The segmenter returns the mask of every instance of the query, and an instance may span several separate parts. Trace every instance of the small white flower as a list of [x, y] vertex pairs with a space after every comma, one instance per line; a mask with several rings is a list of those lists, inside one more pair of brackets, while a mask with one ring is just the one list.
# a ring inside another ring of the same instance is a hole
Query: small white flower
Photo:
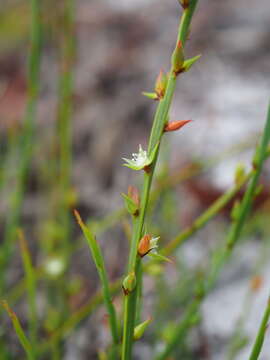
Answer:
[[161, 237], [153, 237], [150, 241], [150, 248], [152, 251], [157, 252], [158, 246], [158, 242], [160, 238]]
[[63, 273], [65, 268], [65, 264], [64, 259], [57, 257], [52, 257], [46, 261], [45, 268], [45, 272], [46, 270], [47, 274], [53, 277], [57, 277]]
[[147, 151], [143, 150], [142, 146], [140, 144], [138, 153], [133, 153], [132, 156], [132, 160], [124, 158], [122, 159], [127, 163], [123, 165], [126, 166], [134, 170], [140, 170], [149, 165], [150, 165], [151, 161], [148, 156], [147, 153]]

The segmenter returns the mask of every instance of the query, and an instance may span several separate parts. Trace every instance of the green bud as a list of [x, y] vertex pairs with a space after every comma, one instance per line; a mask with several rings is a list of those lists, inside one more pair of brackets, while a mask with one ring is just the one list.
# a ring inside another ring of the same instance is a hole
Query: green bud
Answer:
[[238, 164], [235, 171], [234, 177], [234, 181], [236, 185], [237, 185], [241, 184], [246, 174], [245, 168], [243, 164]]
[[151, 322], [152, 320], [152, 318], [149, 318], [149, 319], [136, 326], [134, 330], [134, 334], [133, 336], [134, 340], [136, 340], [140, 339], [143, 335], [146, 329]]
[[185, 59], [184, 57], [184, 53], [182, 43], [180, 40], [177, 43], [177, 44], [174, 51], [173, 52], [171, 62], [172, 60], [173, 71], [175, 75], [177, 75], [183, 71], [184, 71], [184, 67], [183, 67]]
[[200, 59], [201, 55], [196, 55], [198, 56], [195, 56], [192, 58], [185, 60], [183, 64], [183, 68], [185, 72], [189, 70], [193, 65], [196, 62]]
[[134, 216], [137, 216], [139, 212], [139, 208], [137, 204], [134, 202], [132, 198], [131, 198], [127, 195], [123, 193], [121, 194], [124, 199], [125, 205], [126, 208], [129, 213]]
[[136, 285], [136, 278], [134, 270], [133, 272], [129, 273], [125, 278], [123, 282], [123, 290], [125, 295], [127, 295], [133, 291], [135, 289]]
[[158, 97], [156, 93], [152, 92], [142, 92], [143, 95], [153, 100], [158, 100]]
[[166, 89], [168, 80], [168, 76], [161, 70], [157, 78], [155, 85], [155, 91], [156, 95], [159, 100], [163, 98], [165, 94]]

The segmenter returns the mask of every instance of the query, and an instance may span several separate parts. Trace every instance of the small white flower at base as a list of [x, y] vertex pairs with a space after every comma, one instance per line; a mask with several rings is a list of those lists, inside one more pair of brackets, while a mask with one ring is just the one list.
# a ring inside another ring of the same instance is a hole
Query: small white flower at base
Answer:
[[60, 275], [64, 272], [65, 267], [65, 263], [63, 259], [58, 257], [53, 257], [49, 259], [48, 259], [46, 263], [45, 264], [45, 270], [48, 275], [54, 277], [56, 277]]
[[149, 165], [150, 165], [151, 161], [148, 157], [147, 155], [147, 151], [143, 150], [142, 146], [140, 144], [138, 153], [133, 153], [132, 156], [132, 160], [124, 158], [122, 159], [127, 163], [123, 165], [126, 166], [134, 170], [140, 170]]

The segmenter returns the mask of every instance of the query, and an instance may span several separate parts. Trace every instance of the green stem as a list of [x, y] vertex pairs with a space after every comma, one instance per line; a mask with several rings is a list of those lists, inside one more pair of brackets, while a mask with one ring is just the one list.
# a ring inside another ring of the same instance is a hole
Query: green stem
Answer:
[[249, 179], [251, 178], [253, 171], [250, 171], [249, 173], [242, 177], [240, 181], [231, 189], [230, 189], [221, 196], [203, 213], [192, 223], [192, 225], [185, 229], [177, 236], [169, 242], [161, 252], [166, 256], [174, 252], [185, 240], [191, 236], [200, 229], [206, 225], [209, 221], [211, 219], [217, 215], [221, 209], [225, 207], [232, 199]]
[[257, 334], [256, 340], [252, 349], [251, 356], [250, 354], [249, 360], [257, 360], [260, 354], [263, 344], [268, 323], [270, 316], [270, 296], [267, 301], [267, 304], [263, 317], [259, 330]]
[[[217, 215], [219, 211], [227, 205], [237, 193], [244, 184], [250, 179], [252, 172], [249, 172], [246, 176], [242, 178], [240, 182], [231, 189], [230, 189], [214, 202], [212, 206], [209, 208], [195, 220], [191, 226], [185, 229], [177, 236], [169, 242], [167, 246], [163, 249], [162, 254], [167, 256], [171, 254], [187, 239], [207, 224], [213, 217]], [[85, 316], [97, 306], [102, 302], [102, 298], [98, 292], [86, 305], [85, 305], [75, 313], [71, 316], [74, 317], [74, 322], [72, 322], [73, 326], [79, 322]], [[65, 324], [67, 325], [67, 329], [70, 329], [71, 323], [68, 319], [67, 322], [57, 331], [57, 334], [62, 332], [62, 336], [67, 332], [66, 328]], [[120, 289], [121, 285], [120, 280], [118, 280], [112, 285], [111, 285], [114, 292]], [[142, 268], [146, 268], [151, 265], [151, 261]]]
[[28, 100], [27, 104], [23, 131], [19, 141], [17, 157], [18, 165], [16, 173], [16, 184], [11, 195], [10, 204], [7, 221], [5, 227], [3, 245], [0, 258], [0, 293], [2, 293], [5, 286], [4, 270], [8, 263], [11, 255], [12, 245], [16, 236], [16, 231], [18, 226], [23, 198], [24, 189], [33, 150], [34, 127], [34, 122], [36, 114], [39, 89], [40, 57], [41, 57], [41, 30], [40, 7], [40, 2], [37, 0], [31, 0], [31, 45], [28, 66]]
[[[252, 202], [256, 195], [257, 184], [261, 173], [263, 164], [267, 156], [267, 148], [270, 138], [270, 105], [268, 108], [267, 120], [261, 142], [256, 151], [253, 163], [254, 168], [252, 171], [252, 176], [242, 201], [238, 209], [237, 218], [232, 223], [228, 233], [224, 247], [216, 251], [213, 255], [213, 259], [209, 273], [204, 281], [200, 285], [200, 289], [199, 293], [189, 305], [188, 308], [193, 308], [193, 314], [198, 312], [200, 306], [203, 300], [210, 291], [216, 282], [217, 278], [229, 256], [230, 256], [235, 245], [238, 240], [245, 221], [249, 212]], [[181, 327], [180, 323], [176, 329], [171, 339], [168, 343], [165, 348], [156, 358], [156, 360], [165, 360], [169, 354], [173, 351], [178, 342], [180, 342], [182, 337], [187, 335], [187, 331], [179, 333], [177, 331]], [[191, 312], [189, 318], [190, 321], [185, 320], [185, 323], [192, 323]]]
[[26, 278], [27, 294], [28, 298], [30, 331], [30, 340], [33, 348], [34, 354], [36, 351], [37, 336], [38, 326], [38, 320], [36, 302], [36, 278], [31, 258], [31, 256], [23, 233], [20, 229], [18, 232], [20, 244], [22, 260], [23, 260], [23, 265]]
[[[61, 235], [58, 240], [54, 245], [56, 254], [58, 252], [60, 257], [64, 258], [66, 270], [69, 266], [69, 261], [71, 253], [70, 233], [71, 227], [71, 214], [70, 207], [71, 185], [72, 149], [72, 119], [73, 103], [72, 99], [73, 89], [73, 73], [75, 53], [74, 20], [74, 0], [64, 0], [61, 15], [62, 21], [61, 28], [59, 32], [59, 50], [60, 60], [59, 62], [60, 68], [58, 96], [58, 104], [56, 138], [58, 149], [58, 155], [55, 160], [56, 164], [56, 173], [52, 176], [57, 179], [57, 197], [54, 196], [53, 201], [56, 201], [52, 214], [54, 220], [61, 229]], [[68, 313], [67, 289], [68, 285], [63, 275], [60, 275], [52, 285], [54, 288], [54, 296], [51, 298], [52, 306], [56, 306], [56, 301], [59, 305], [60, 321], [63, 322], [67, 319]], [[61, 357], [61, 346], [56, 340], [53, 345], [54, 354], [54, 358]], [[52, 188], [55, 190], [55, 181]]]
[[249, 315], [251, 312], [252, 306], [257, 296], [258, 288], [254, 288], [253, 284], [253, 280], [261, 277], [261, 273], [264, 267], [268, 263], [269, 257], [269, 253], [270, 245], [268, 237], [265, 233], [263, 236], [266, 237], [263, 242], [260, 250], [260, 254], [256, 260], [256, 263], [252, 271], [250, 281], [250, 285], [243, 302], [241, 313], [234, 327], [234, 330], [228, 348], [228, 353], [227, 360], [234, 360], [247, 343], [248, 341], [247, 337], [245, 334], [245, 325], [248, 321]]
[[[141, 237], [144, 224], [145, 216], [149, 200], [149, 197], [151, 186], [159, 149], [158, 150], [149, 173], [145, 173], [141, 200], [140, 213], [138, 219], [134, 220], [134, 227], [129, 258], [128, 269], [128, 273], [135, 271], [135, 275], [138, 279], [138, 271], [140, 267], [140, 259], [137, 255], [138, 244]], [[176, 85], [176, 79], [177, 79], [172, 66], [169, 75], [168, 82], [164, 98], [159, 102], [154, 119], [149, 141], [148, 150], [148, 154], [150, 154], [160, 142], [163, 134], [164, 127], [167, 121], [169, 109], [172, 101]], [[125, 296], [124, 313], [124, 325], [122, 347], [122, 360], [130, 360], [132, 356], [133, 335], [135, 323], [138, 290], [136, 287], [132, 292]], [[194, 0], [190, 2], [189, 7], [183, 11], [178, 32], [177, 41], [181, 40], [184, 47], [187, 36], [191, 20], [198, 0]]]

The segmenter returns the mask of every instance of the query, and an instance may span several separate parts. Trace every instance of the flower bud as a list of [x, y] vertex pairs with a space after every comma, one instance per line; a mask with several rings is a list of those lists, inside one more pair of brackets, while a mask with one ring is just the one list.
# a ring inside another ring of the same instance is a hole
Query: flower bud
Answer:
[[157, 78], [155, 86], [155, 90], [157, 97], [159, 100], [163, 98], [164, 97], [167, 85], [168, 78], [166, 74], [164, 74], [163, 70], [160, 70], [160, 72]]
[[125, 278], [122, 285], [123, 290], [125, 295], [128, 295], [135, 289], [136, 285], [136, 278], [134, 270], [133, 272], [129, 273]]
[[151, 316], [150, 318], [140, 324], [136, 326], [134, 330], [134, 334], [133, 336], [134, 340], [136, 340], [140, 339], [143, 335], [146, 329], [151, 322], [152, 320]]
[[189, 6], [189, 0], [179, 0], [180, 3], [183, 8], [183, 9], [187, 9]]
[[139, 256], [142, 257], [146, 255], [151, 249], [150, 240], [151, 242], [152, 236], [148, 234], [147, 234], [143, 236], [139, 242], [138, 251]]
[[140, 198], [139, 191], [135, 186], [129, 185], [128, 188], [128, 194], [129, 198], [131, 198], [135, 204], [139, 207], [140, 203]]
[[166, 132], [170, 132], [178, 130], [184, 126], [186, 124], [192, 121], [193, 120], [181, 120], [177, 121], [174, 121], [166, 124], [164, 128], [165, 133]]
[[159, 100], [158, 96], [157, 96], [156, 92], [142, 92], [143, 95], [151, 99], [152, 100]]
[[245, 178], [246, 174], [245, 168], [243, 164], [238, 164], [238, 166], [236, 168], [234, 176], [234, 181], [236, 185], [238, 185], [242, 183], [244, 178]]
[[176, 45], [174, 52], [173, 50], [172, 58], [171, 62], [172, 60], [173, 71], [176, 76], [183, 71], [184, 71], [183, 65], [185, 60], [184, 55], [183, 46], [181, 40], [179, 40]]

